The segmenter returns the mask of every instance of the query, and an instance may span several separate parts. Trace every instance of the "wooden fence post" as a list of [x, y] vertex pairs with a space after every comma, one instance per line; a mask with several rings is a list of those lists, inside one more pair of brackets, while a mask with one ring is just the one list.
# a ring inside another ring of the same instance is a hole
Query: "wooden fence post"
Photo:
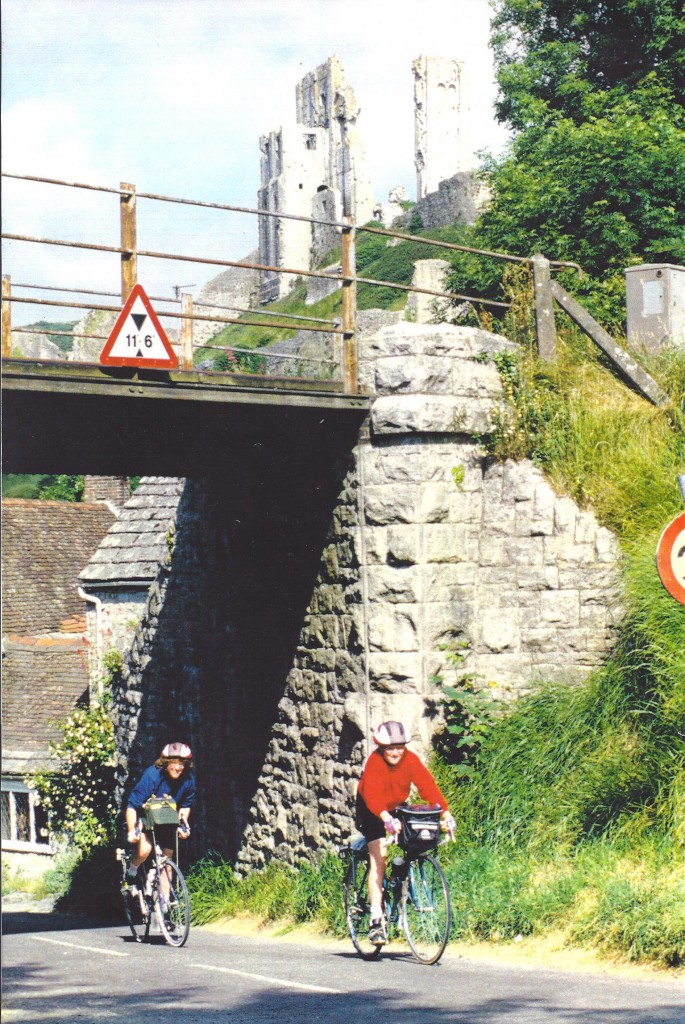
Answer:
[[537, 254], [532, 258], [538, 353], [540, 358], [543, 362], [556, 363], [557, 359], [556, 344], [556, 332], [554, 314], [554, 302], [551, 289], [550, 262], [541, 254]]
[[11, 279], [9, 275], [4, 275], [2, 279], [2, 357], [7, 358], [11, 357], [11, 308], [10, 304], [11, 288]]
[[125, 303], [137, 281], [137, 233], [136, 210], [136, 186], [130, 183], [120, 182], [120, 245], [122, 249], [127, 251], [121, 253], [121, 282], [122, 304]]
[[342, 288], [343, 367], [344, 393], [353, 394], [358, 392], [358, 361], [356, 323], [356, 232], [351, 217], [343, 217], [344, 226], [342, 230], [342, 251], [341, 270], [343, 279]]
[[182, 313], [184, 318], [181, 322], [181, 368], [184, 370], [192, 370], [194, 365], [193, 360], [193, 298], [191, 293], [182, 293], [181, 297], [182, 305]]

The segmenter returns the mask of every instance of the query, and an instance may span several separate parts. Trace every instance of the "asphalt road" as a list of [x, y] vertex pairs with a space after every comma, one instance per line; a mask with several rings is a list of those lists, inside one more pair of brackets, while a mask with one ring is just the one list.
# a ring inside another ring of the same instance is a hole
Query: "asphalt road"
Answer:
[[195, 928], [183, 950], [171, 949], [156, 935], [147, 944], [135, 944], [125, 925], [104, 927], [52, 914], [13, 912], [3, 916], [3, 1024], [94, 1024], [108, 1021], [141, 1024], [262, 1024], [269, 1022], [315, 1024], [556, 1024], [685, 1024], [685, 983], [681, 980], [630, 980], [620, 977], [486, 964], [465, 959], [446, 959], [431, 968], [415, 963], [408, 952], [390, 947], [378, 962], [365, 963], [345, 944], [318, 947], [227, 935]]

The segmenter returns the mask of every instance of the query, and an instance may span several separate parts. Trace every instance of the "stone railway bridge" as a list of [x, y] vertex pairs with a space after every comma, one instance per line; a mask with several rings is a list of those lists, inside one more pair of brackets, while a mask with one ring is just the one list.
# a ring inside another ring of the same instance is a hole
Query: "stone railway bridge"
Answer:
[[450, 646], [461, 645], [464, 669], [512, 699], [542, 677], [576, 681], [598, 664], [609, 650], [618, 610], [618, 548], [614, 537], [568, 498], [556, 494], [532, 463], [491, 464], [478, 444], [501, 400], [501, 384], [491, 354], [515, 347], [509, 341], [477, 329], [394, 321], [360, 333], [360, 394], [351, 397], [318, 390], [219, 389], [200, 374], [178, 380], [144, 376], [72, 381], [57, 371], [50, 387], [39, 385], [8, 364], [3, 381], [6, 471], [183, 477], [167, 534], [168, 544], [113, 689], [122, 788], [169, 738], [180, 736], [193, 744], [199, 788], [192, 855], [215, 849], [247, 868], [275, 858], [295, 862], [350, 830], [354, 785], [367, 752], [371, 726], [382, 717], [403, 717], [426, 745], [435, 727], [436, 675], [451, 678], [446, 658]]

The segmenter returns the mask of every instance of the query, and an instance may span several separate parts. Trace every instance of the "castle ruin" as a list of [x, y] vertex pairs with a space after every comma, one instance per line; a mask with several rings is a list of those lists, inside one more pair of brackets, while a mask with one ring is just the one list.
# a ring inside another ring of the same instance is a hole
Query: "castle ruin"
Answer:
[[[258, 193], [259, 207], [272, 213], [285, 213], [339, 223], [344, 215], [362, 223], [372, 218], [374, 201], [371, 184], [366, 172], [364, 151], [358, 136], [357, 123], [360, 109], [338, 58], [334, 56], [305, 76], [296, 87], [296, 122], [260, 137], [261, 161], [261, 186]], [[259, 227], [260, 262], [275, 267], [307, 268], [315, 260], [338, 244], [337, 228], [272, 216], [261, 216]], [[264, 303], [278, 299], [291, 289], [295, 277], [275, 271], [266, 271], [262, 283], [260, 297]]]

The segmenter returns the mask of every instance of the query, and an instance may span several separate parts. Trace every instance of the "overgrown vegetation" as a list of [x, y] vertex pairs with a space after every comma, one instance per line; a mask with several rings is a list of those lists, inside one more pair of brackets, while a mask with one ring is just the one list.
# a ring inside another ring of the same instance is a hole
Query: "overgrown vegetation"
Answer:
[[3, 474], [2, 481], [2, 498], [13, 498], [49, 500], [77, 502], [83, 500], [84, 483], [83, 476], [57, 475], [37, 475]]
[[115, 744], [113, 723], [109, 713], [112, 680], [121, 671], [121, 655], [113, 648], [104, 655], [105, 678], [101, 697], [86, 707], [78, 707], [60, 724], [61, 738], [49, 744], [50, 753], [55, 762], [55, 768], [34, 773], [26, 782], [36, 791], [46, 815], [52, 844], [56, 846], [58, 853], [54, 866], [40, 880], [37, 895], [55, 895], [65, 909], [109, 913], [118, 908], [120, 899], [112, 866], [112, 848], [116, 835], [115, 770]]
[[73, 330], [78, 321], [62, 322], [51, 322], [42, 320], [28, 326], [28, 329], [38, 334], [45, 332], [51, 332], [46, 335], [48, 340], [59, 348], [61, 352], [65, 354], [72, 351], [74, 338], [73, 334]]
[[[42, 475], [2, 474], [2, 498], [50, 500], [76, 502], [84, 501], [84, 477], [79, 475]], [[129, 478], [130, 487], [132, 494], [137, 488], [140, 481], [140, 475]]]
[[50, 753], [59, 766], [54, 769], [37, 772], [29, 780], [29, 784], [37, 793], [47, 816], [49, 832], [58, 845], [70, 844], [86, 856], [96, 847], [105, 845], [112, 840], [115, 813], [114, 794], [114, 763], [115, 747], [113, 727], [106, 699], [87, 708], [76, 708], [61, 725], [62, 739], [50, 744]]
[[[489, 207], [469, 233], [471, 246], [526, 256], [540, 251], [550, 258], [579, 262], [587, 273], [583, 280], [568, 272], [560, 279], [608, 330], [625, 334], [624, 269], [630, 265], [655, 262], [682, 263], [685, 258], [685, 70], [682, 41], [685, 31], [683, 8], [676, 0], [612, 0], [601, 7], [589, 0], [495, 0], [492, 40], [499, 91], [497, 117], [513, 131], [510, 147], [501, 158], [485, 158], [483, 172], [491, 196]], [[459, 293], [469, 279], [492, 289], [503, 274], [494, 262], [467, 256], [457, 259], [451, 288]]]

